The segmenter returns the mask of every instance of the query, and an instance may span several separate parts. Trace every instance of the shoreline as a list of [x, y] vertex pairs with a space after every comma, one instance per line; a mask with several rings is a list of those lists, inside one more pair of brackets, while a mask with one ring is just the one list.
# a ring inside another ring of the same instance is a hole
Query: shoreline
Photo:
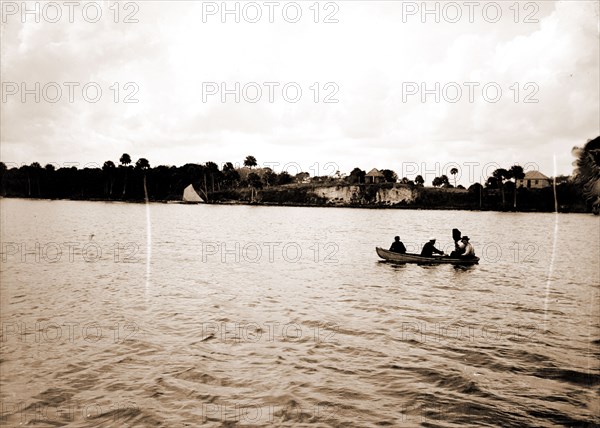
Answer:
[[[253, 201], [255, 202], [230, 200], [231, 201], [217, 201], [194, 203], [186, 202], [178, 200], [148, 200], [149, 203], [158, 204], [191, 205], [245, 206], [280, 207], [325, 208], [365, 209], [376, 210], [411, 210], [434, 211], [459, 211], [482, 212], [515, 213], [535, 213], [584, 214], [594, 214], [591, 212], [580, 210], [561, 210], [555, 211], [527, 209], [507, 209], [501, 210], [487, 207], [480, 208], [449, 206], [424, 206], [417, 204], [399, 204], [395, 205], [385, 204], [350, 204], [328, 203], [321, 204], [309, 203], [300, 203], [294, 202], [284, 203]], [[95, 198], [47, 198], [15, 196], [0, 196], [0, 200], [5, 199], [16, 199], [42, 201], [61, 201], [119, 203], [136, 204], [145, 204], [146, 200], [126, 200]]]

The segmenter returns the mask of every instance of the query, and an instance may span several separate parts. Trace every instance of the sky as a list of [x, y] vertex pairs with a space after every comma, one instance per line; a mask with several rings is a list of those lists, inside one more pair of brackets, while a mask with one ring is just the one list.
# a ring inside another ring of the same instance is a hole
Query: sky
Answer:
[[518, 164], [551, 175], [572, 173], [572, 148], [600, 135], [600, 46], [599, 7], [597, 1], [479, 2], [353, 1], [206, 2], [110, 1], [62, 3], [2, 1], [0, 67], [2, 86], [0, 121], [0, 159], [7, 164], [101, 165], [106, 159], [118, 163], [121, 153], [129, 153], [134, 161], [145, 156], [152, 166], [212, 162], [242, 163], [247, 154], [257, 157], [259, 165], [294, 173], [305, 171], [316, 176], [350, 172], [354, 167], [389, 169], [409, 178], [421, 173], [427, 182], [456, 166], [458, 183], [484, 182], [494, 169]]

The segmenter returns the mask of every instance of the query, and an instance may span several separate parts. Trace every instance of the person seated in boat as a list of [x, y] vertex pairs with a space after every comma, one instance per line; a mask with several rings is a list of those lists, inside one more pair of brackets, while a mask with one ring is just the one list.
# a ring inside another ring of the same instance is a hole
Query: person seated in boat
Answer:
[[465, 244], [462, 240], [462, 237], [461, 239], [455, 242], [455, 250], [450, 253], [450, 257], [455, 258], [457, 258], [464, 254], [465, 250]]
[[464, 246], [464, 251], [459, 256], [459, 257], [464, 258], [473, 258], [475, 257], [475, 253], [473, 245], [469, 242], [469, 237], [464, 235], [461, 239], [461, 241]]
[[404, 245], [400, 240], [400, 238], [401, 237], [397, 236], [393, 239], [395, 239], [390, 248], [389, 251], [397, 253], [404, 254], [406, 253], [406, 249]]
[[428, 242], [424, 245], [420, 255], [426, 257], [433, 257], [433, 253], [439, 254], [440, 255], [444, 255], [444, 252], [437, 249], [435, 247], [436, 238], [435, 237], [431, 237]]

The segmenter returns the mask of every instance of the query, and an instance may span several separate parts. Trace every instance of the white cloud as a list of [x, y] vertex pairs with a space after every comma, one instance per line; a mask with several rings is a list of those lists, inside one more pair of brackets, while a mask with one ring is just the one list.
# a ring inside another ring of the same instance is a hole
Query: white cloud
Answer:
[[[2, 82], [98, 82], [104, 91], [102, 100], [95, 105], [84, 101], [51, 103], [20, 102], [15, 95], [2, 106], [1, 155], [4, 162], [105, 161], [128, 151], [134, 158], [146, 156], [152, 164], [239, 160], [251, 153], [266, 161], [298, 162], [305, 166], [334, 161], [346, 173], [355, 166], [400, 168], [403, 161], [433, 164], [460, 161], [496, 162], [504, 166], [535, 161], [545, 173], [551, 173], [553, 154], [557, 155], [559, 173], [571, 172], [570, 148], [600, 133], [598, 98], [598, 5], [591, 2], [540, 2], [539, 24], [514, 23], [506, 4], [501, 22], [421, 23], [418, 17], [403, 23], [400, 2], [340, 2], [339, 24], [313, 24], [309, 18], [298, 24], [270, 24], [202, 23], [200, 3], [140, 3], [139, 24], [116, 24], [107, 19], [97, 23], [24, 24], [10, 16], [2, 27]], [[303, 87], [303, 98], [298, 104], [284, 103], [278, 90], [276, 103], [219, 103], [216, 96], [202, 103], [202, 81], [222, 82], [297, 82]], [[430, 89], [437, 82], [480, 82], [474, 103], [467, 102], [465, 92], [460, 103], [421, 103], [417, 95], [402, 102], [403, 82], [426, 82]], [[339, 86], [338, 104], [313, 103], [310, 88], [317, 81], [324, 96], [323, 83], [334, 82]], [[139, 88], [137, 104], [113, 103], [111, 86], [119, 81], [121, 98], [127, 93], [122, 84], [135, 81]], [[532, 91], [523, 87], [528, 81], [537, 84], [539, 104], [514, 103], [511, 87], [517, 81], [521, 98]], [[501, 101], [494, 105], [483, 100], [480, 89], [486, 82], [497, 82], [504, 92]]]

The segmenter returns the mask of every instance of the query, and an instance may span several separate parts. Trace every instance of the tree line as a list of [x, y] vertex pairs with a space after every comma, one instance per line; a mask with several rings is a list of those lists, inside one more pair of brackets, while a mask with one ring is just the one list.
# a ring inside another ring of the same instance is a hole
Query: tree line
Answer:
[[[220, 166], [210, 161], [203, 164], [189, 163], [179, 167], [162, 165], [152, 168], [147, 158], [139, 158], [134, 164], [130, 155], [124, 152], [119, 158], [118, 164], [109, 159], [100, 167], [78, 169], [74, 166], [57, 168], [52, 163], [42, 167], [38, 162], [9, 169], [4, 163], [0, 162], [0, 191], [2, 196], [60, 199], [90, 199], [135, 201], [148, 200], [180, 200], [185, 187], [192, 184], [205, 200], [211, 202], [225, 199], [242, 200], [249, 191], [251, 201], [260, 189], [287, 185], [295, 183], [324, 185], [365, 184], [366, 171], [356, 167], [346, 176], [336, 172], [334, 176], [312, 177], [304, 171], [294, 176], [285, 171], [277, 173], [269, 168], [259, 168], [256, 158], [250, 155], [245, 158], [242, 167], [237, 167], [230, 161]], [[480, 209], [499, 193], [501, 200], [493, 203], [493, 209], [508, 209], [507, 196], [511, 201], [512, 207], [516, 209], [518, 200], [531, 196], [528, 189], [517, 188], [517, 180], [525, 178], [522, 166], [514, 165], [507, 169], [501, 168], [495, 170], [485, 182], [485, 188], [476, 182], [467, 189], [474, 199], [480, 198]], [[379, 170], [383, 176], [382, 183], [398, 183], [422, 189], [426, 182], [420, 174], [413, 181], [405, 177], [400, 179], [394, 170], [384, 168]], [[431, 185], [438, 188], [454, 188], [467, 190], [461, 185], [456, 185], [457, 168], [452, 168], [449, 173], [453, 176], [454, 186], [445, 174], [433, 179]], [[581, 191], [573, 185], [561, 189], [562, 194], [572, 194], [567, 199], [574, 203]]]
[[17, 167], [8, 168], [5, 163], [0, 162], [0, 192], [2, 196], [46, 198], [130, 200], [180, 200], [184, 188], [190, 184], [206, 198], [212, 193], [227, 190], [242, 188], [250, 188], [259, 189], [265, 186], [283, 185], [292, 183], [305, 176], [293, 177], [288, 172], [276, 173], [268, 168], [256, 169], [257, 163], [255, 156], [247, 156], [243, 162], [244, 168], [237, 168], [230, 162], [224, 163], [221, 168], [214, 162], [209, 161], [203, 164], [189, 163], [179, 167], [162, 165], [152, 168], [147, 158], [139, 158], [134, 164], [130, 155], [125, 153], [120, 156], [117, 164], [111, 160], [105, 161], [101, 167], [87, 167], [80, 169], [75, 166], [57, 167], [51, 163], [43, 167], [37, 162]]

